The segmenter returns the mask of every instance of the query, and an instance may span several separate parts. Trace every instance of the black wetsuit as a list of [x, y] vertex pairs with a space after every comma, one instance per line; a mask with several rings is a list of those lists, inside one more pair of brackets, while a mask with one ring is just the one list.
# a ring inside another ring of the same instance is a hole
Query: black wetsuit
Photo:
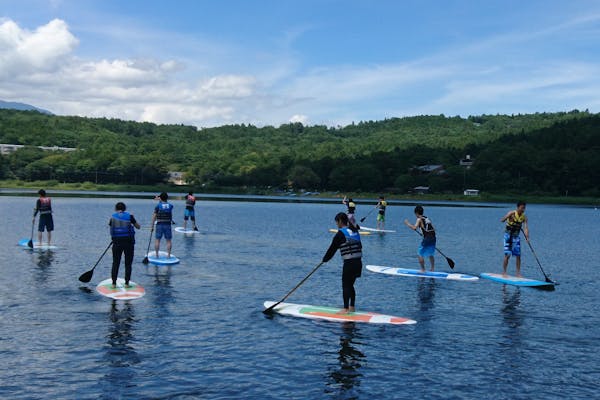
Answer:
[[[361, 276], [362, 266], [362, 258], [353, 258], [344, 260], [342, 276], [342, 284], [344, 308], [353, 307], [355, 306], [355, 300], [356, 294], [354, 284], [357, 278]], [[346, 241], [345, 235], [340, 231], [338, 231], [332, 240], [332, 242], [322, 261], [327, 263], [334, 256], [337, 251]]]
[[[125, 280], [126, 284], [129, 284], [132, 272], [132, 264], [134, 255], [135, 235], [130, 237], [112, 237], [112, 248], [113, 260], [111, 273], [111, 277], [114, 285], [116, 283], [117, 279], [122, 255], [124, 254], [125, 274]], [[134, 226], [137, 222], [133, 215], [131, 215], [130, 223]]]

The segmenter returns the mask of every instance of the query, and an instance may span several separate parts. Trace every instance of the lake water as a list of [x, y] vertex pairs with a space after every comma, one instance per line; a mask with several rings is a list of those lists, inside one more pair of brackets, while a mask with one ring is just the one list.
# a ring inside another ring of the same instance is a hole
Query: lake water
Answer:
[[[146, 297], [130, 302], [114, 302], [95, 293], [94, 285], [110, 276], [110, 252], [99, 265], [90, 284], [79, 283], [78, 276], [91, 268], [109, 242], [107, 223], [116, 199], [54, 198], [57, 251], [37, 252], [15, 246], [19, 239], [29, 236], [34, 197], [0, 197], [1, 210], [2, 282], [0, 286], [0, 354], [2, 359], [0, 398], [137, 399], [233, 399], [328, 399], [468, 399], [597, 398], [600, 379], [600, 326], [598, 284], [600, 248], [600, 211], [588, 207], [528, 206], [532, 241], [547, 273], [560, 283], [554, 292], [504, 286], [490, 281], [466, 282], [439, 281], [387, 276], [364, 271], [357, 283], [357, 308], [416, 319], [416, 326], [388, 326], [323, 322], [262, 314], [264, 300], [279, 300], [318, 264], [332, 237], [327, 231], [341, 205], [202, 201], [196, 206], [201, 234], [189, 237], [174, 233], [173, 252], [182, 262], [169, 268], [141, 264], [148, 241], [153, 200], [131, 199], [125, 202], [146, 230], [138, 231], [133, 279], [147, 288]], [[501, 271], [502, 252], [500, 218], [512, 207], [500, 204], [497, 208], [425, 207], [438, 230], [438, 247], [456, 261], [456, 271], [472, 274]], [[398, 229], [398, 233], [364, 238], [364, 263], [417, 268], [415, 253], [420, 238], [402, 225], [403, 218], [415, 219], [410, 206], [388, 208], [388, 229]], [[338, 256], [315, 273], [288, 301], [321, 305], [341, 306], [341, 260]], [[524, 275], [544, 279], [523, 241]], [[183, 202], [176, 201], [175, 221], [182, 223]], [[449, 270], [443, 258], [437, 257], [438, 270]], [[365, 215], [369, 208], [359, 205], [358, 217]], [[374, 226], [373, 214], [364, 225]]]

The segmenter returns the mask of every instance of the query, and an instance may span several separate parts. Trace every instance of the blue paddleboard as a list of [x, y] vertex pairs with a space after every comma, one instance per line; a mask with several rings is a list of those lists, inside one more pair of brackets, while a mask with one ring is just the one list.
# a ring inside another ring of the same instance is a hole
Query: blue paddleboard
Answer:
[[53, 245], [48, 245], [45, 243], [40, 243], [36, 241], [33, 242], [33, 248], [30, 248], [28, 245], [30, 239], [26, 238], [19, 240], [18, 245], [25, 248], [29, 249], [38, 250], [53, 250], [58, 248], [57, 246]]
[[159, 257], [156, 257], [156, 251], [151, 251], [147, 253], [148, 261], [153, 264], [158, 266], [179, 264], [180, 260], [172, 254], [170, 257], [167, 257], [167, 252], [163, 251], [159, 251]]
[[478, 277], [459, 273], [437, 272], [427, 271], [423, 272], [416, 269], [411, 269], [391, 267], [372, 265], [367, 265], [366, 269], [373, 272], [392, 275], [413, 277], [428, 278], [441, 279], [465, 281], [474, 281], [478, 280]]
[[514, 276], [509, 275], [505, 275], [493, 273], [481, 273], [480, 277], [496, 282], [511, 285], [517, 286], [532, 287], [554, 287], [555, 283]]

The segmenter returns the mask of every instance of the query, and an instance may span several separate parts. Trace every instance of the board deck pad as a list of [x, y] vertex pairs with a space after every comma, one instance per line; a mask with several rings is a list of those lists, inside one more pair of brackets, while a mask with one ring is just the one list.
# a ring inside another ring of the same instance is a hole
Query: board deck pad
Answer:
[[396, 231], [397, 230], [393, 230], [379, 229], [362, 226], [359, 229], [371, 232], [380, 233], [395, 233]]
[[[273, 309], [274, 312], [285, 315], [303, 318], [341, 322], [355, 322], [381, 324], [403, 325], [406, 324], [414, 324], [417, 322], [412, 319], [370, 312], [359, 311], [351, 313], [340, 314], [341, 308], [308, 305], [289, 303], [281, 303]], [[267, 301], [264, 304], [266, 310], [277, 302]]]
[[26, 238], [19, 240], [18, 245], [22, 247], [24, 247], [28, 249], [39, 250], [51, 250], [58, 249], [58, 246], [52, 245], [47, 245], [46, 243], [42, 243], [35, 241], [33, 243], [33, 248], [30, 248], [28, 245], [30, 239]]
[[185, 229], [182, 227], [176, 227], [174, 230], [179, 233], [188, 234], [197, 234], [200, 232], [193, 229], [194, 228], [190, 229]]
[[[371, 235], [371, 232], [362, 230], [360, 230], [359, 233], [360, 235], [365, 236]], [[337, 233], [338, 231], [338, 229], [332, 229], [334, 228], [330, 229], [329, 228], [329, 232], [333, 233]]]
[[122, 278], [118, 278], [116, 288], [112, 288], [112, 279], [109, 278], [104, 280], [98, 284], [96, 288], [97, 292], [106, 297], [117, 300], [130, 300], [139, 298], [144, 296], [145, 290], [142, 286], [130, 280], [130, 288], [125, 288], [125, 280]]
[[512, 285], [516, 286], [533, 287], [554, 287], [556, 283], [543, 281], [528, 278], [520, 277], [513, 276], [494, 273], [481, 273], [479, 277], [483, 278], [500, 283]]
[[157, 259], [155, 251], [151, 251], [147, 253], [148, 261], [155, 265], [171, 265], [179, 263], [181, 261], [176, 257], [172, 253], [170, 257], [167, 257], [168, 253], [164, 251], [159, 251], [159, 256]]
[[399, 276], [426, 278], [441, 279], [463, 281], [476, 281], [480, 278], [476, 276], [468, 275], [467, 274], [432, 271], [421, 272], [421, 270], [416, 269], [412, 269], [371, 265], [367, 265], [366, 269], [372, 272], [385, 274]]

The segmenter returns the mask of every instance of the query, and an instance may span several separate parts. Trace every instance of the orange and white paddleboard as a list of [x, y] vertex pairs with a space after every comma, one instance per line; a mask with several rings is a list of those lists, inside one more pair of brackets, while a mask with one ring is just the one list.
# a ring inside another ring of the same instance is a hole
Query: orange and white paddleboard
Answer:
[[125, 280], [121, 278], [117, 278], [117, 283], [115, 288], [112, 287], [112, 279], [108, 279], [104, 280], [98, 284], [96, 288], [97, 292], [106, 297], [117, 300], [127, 300], [136, 299], [142, 297], [145, 293], [145, 289], [140, 285], [132, 281], [129, 282], [130, 286], [129, 288], [125, 288]]

